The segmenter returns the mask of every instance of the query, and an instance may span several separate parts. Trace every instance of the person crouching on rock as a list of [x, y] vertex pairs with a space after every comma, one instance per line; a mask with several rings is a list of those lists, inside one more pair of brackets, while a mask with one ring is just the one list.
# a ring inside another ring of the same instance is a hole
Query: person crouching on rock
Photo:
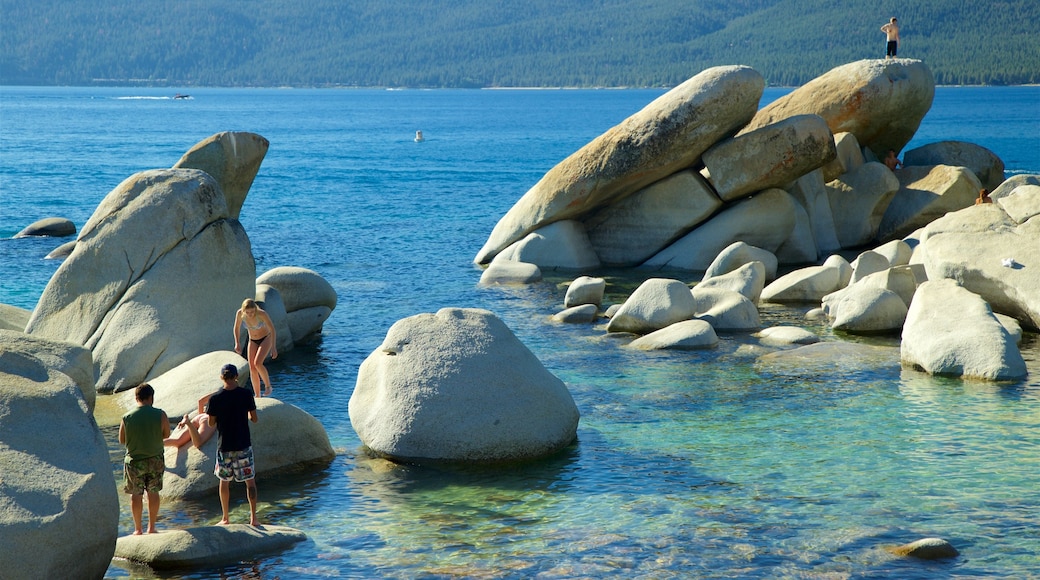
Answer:
[[134, 535], [142, 535], [143, 502], [144, 494], [148, 497], [149, 519], [147, 533], [155, 533], [160, 503], [160, 497], [165, 469], [163, 439], [170, 436], [170, 425], [166, 412], [153, 406], [154, 389], [146, 383], [135, 387], [136, 409], [122, 416], [118, 436], [119, 442], [127, 447], [124, 462], [124, 491], [131, 495], [131, 509], [135, 531]]
[[262, 396], [270, 396], [273, 389], [270, 383], [269, 375], [264, 363], [268, 355], [273, 359], [277, 358], [276, 333], [274, 325], [269, 315], [257, 305], [253, 299], [245, 299], [236, 314], [233, 332], [235, 343], [234, 351], [240, 353], [240, 329], [243, 324], [247, 328], [248, 338], [247, 358], [249, 365], [251, 383], [256, 397], [261, 397], [261, 381], [266, 388]]
[[214, 471], [219, 480], [219, 494], [222, 510], [221, 525], [229, 525], [230, 481], [245, 482], [250, 511], [250, 525], [255, 526], [259, 525], [256, 513], [257, 491], [249, 422], [258, 423], [258, 416], [253, 394], [250, 390], [238, 387], [238, 370], [234, 364], [226, 364], [221, 368], [220, 377], [224, 383], [222, 389], [213, 394], [206, 405], [205, 410], [209, 417], [208, 421], [211, 426], [216, 426], [218, 435], [218, 451]]

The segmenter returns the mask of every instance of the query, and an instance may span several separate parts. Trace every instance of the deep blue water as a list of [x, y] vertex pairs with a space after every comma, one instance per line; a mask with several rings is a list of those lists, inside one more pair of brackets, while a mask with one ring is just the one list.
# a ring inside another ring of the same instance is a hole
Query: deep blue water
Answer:
[[[599, 328], [552, 325], [547, 318], [562, 306], [564, 277], [512, 290], [478, 288], [479, 270], [470, 262], [500, 216], [551, 166], [662, 93], [654, 90], [383, 91], [379, 90], [195, 89], [191, 100], [171, 100], [174, 90], [110, 88], [0, 88], [0, 302], [31, 309], [57, 264], [42, 258], [65, 239], [7, 239], [37, 218], [62, 215], [81, 226], [107, 192], [136, 171], [170, 166], [196, 142], [223, 130], [253, 131], [271, 140], [271, 146], [240, 218], [252, 241], [258, 272], [285, 264], [318, 270], [336, 288], [340, 300], [319, 343], [294, 350], [271, 365], [278, 397], [315, 415], [326, 428], [339, 455], [325, 471], [259, 480], [262, 520], [303, 529], [312, 539], [290, 551], [221, 570], [201, 570], [177, 578], [468, 577], [779, 577], [1022, 578], [1040, 571], [1040, 501], [1036, 493], [1040, 446], [1040, 341], [1030, 334], [1023, 347], [1032, 374], [1018, 384], [970, 383], [900, 370], [892, 338], [868, 341], [891, 349], [869, 364], [825, 361], [791, 368], [758, 363], [749, 335], [727, 335], [716, 350], [694, 353], [637, 353], [622, 349]], [[582, 414], [578, 441], [567, 453], [543, 462], [505, 469], [452, 470], [390, 466], [363, 456], [345, 410], [362, 360], [379, 345], [389, 325], [403, 317], [448, 306], [479, 307], [493, 310], [571, 390]], [[1040, 87], [938, 88], [934, 105], [909, 148], [946, 138], [976, 142], [996, 152], [1011, 173], [1040, 173]], [[879, 547], [929, 536], [947, 537], [963, 555], [945, 564], [893, 560]], [[164, 527], [211, 523], [220, 517], [215, 498], [165, 507]], [[837, 341], [828, 329], [803, 323], [799, 309], [763, 308], [764, 323], [795, 322]], [[608, 272], [619, 297], [639, 280]], [[129, 509], [123, 509], [121, 531], [131, 530]], [[424, 130], [425, 143], [412, 142], [416, 129]], [[131, 574], [113, 565], [111, 577]], [[770, 88], [765, 101], [786, 92]]]

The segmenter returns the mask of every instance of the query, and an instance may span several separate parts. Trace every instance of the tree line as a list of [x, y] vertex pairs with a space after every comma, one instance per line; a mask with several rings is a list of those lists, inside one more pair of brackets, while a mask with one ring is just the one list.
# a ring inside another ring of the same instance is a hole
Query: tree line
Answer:
[[357, 0], [311, 0], [305, 4], [275, 0], [151, 0], [96, 2], [89, 0], [0, 0], [0, 84], [49, 85], [144, 84], [160, 86], [333, 86], [434, 87], [598, 86], [671, 87], [712, 65], [750, 64], [773, 86], [798, 86], [834, 67], [855, 60], [884, 57], [884, 36], [878, 28], [895, 14], [903, 27], [900, 55], [924, 60], [940, 84], [1024, 84], [1040, 82], [1040, 41], [1031, 26], [1040, 19], [1040, 3], [1035, 0], [994, 0], [983, 4], [933, 0], [863, 2], [859, 0], [607, 0], [525, 0], [398, 0], [382, 3]]

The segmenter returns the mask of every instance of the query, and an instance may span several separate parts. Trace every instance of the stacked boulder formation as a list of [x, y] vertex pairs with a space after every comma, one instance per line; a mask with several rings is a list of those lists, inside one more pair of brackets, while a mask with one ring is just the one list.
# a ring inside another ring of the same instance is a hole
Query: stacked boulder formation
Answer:
[[[707, 69], [656, 100], [555, 166], [503, 216], [473, 261], [489, 266], [480, 280], [485, 285], [521, 282], [509, 273], [524, 270], [528, 282], [540, 280], [542, 270], [566, 270], [593, 275], [605, 267], [639, 268], [649, 272], [703, 272], [695, 285], [664, 277], [646, 279], [624, 302], [606, 310], [606, 331], [640, 335], [629, 344], [634, 348], [712, 348], [717, 342], [715, 333], [760, 331], [759, 302], [815, 304], [809, 315], [844, 333], [902, 335], [902, 365], [935, 374], [1015, 381], [1027, 375], [1018, 347], [1022, 327], [1034, 330], [1040, 326], [1039, 257], [1040, 189], [1036, 176], [1018, 176], [1005, 182], [1003, 161], [981, 146], [952, 140], [905, 151], [902, 169], [878, 161], [903, 151], [931, 106], [935, 89], [932, 74], [920, 60], [863, 60], [838, 67], [757, 111], [763, 88], [762, 76], [746, 66]], [[764, 328], [758, 335], [764, 345], [795, 347], [820, 340], [802, 328]], [[600, 301], [572, 301], [568, 291], [567, 310], [552, 317], [555, 322], [582, 322], [599, 318]], [[952, 303], [965, 318], [957, 323], [941, 311]], [[992, 203], [975, 204], [981, 189], [992, 190]]]

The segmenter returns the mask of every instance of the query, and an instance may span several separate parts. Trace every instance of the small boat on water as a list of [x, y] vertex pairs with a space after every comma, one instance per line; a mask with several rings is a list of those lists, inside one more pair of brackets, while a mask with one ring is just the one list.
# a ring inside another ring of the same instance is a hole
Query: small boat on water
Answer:
[[177, 100], [186, 99], [192, 99], [191, 95], [187, 94], [176, 93], [173, 98], [173, 99]]

